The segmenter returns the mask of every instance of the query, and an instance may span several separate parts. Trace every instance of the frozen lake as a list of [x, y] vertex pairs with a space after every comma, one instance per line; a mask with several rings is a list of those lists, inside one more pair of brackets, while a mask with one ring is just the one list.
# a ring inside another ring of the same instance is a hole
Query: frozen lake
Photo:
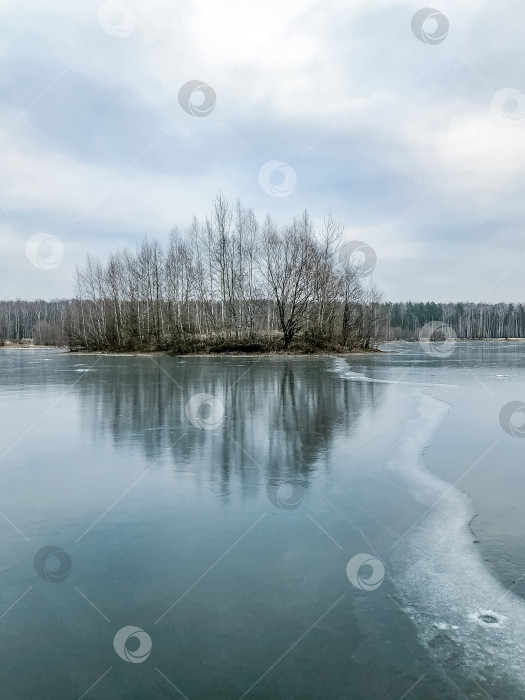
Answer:
[[428, 354], [416, 343], [388, 344], [389, 353], [340, 357], [121, 357], [62, 354], [49, 350], [0, 350], [0, 537], [1, 565], [0, 610], [4, 698], [254, 698], [522, 698], [525, 694], [525, 517], [525, 473], [519, 404], [500, 414], [507, 403], [525, 400], [525, 343], [509, 342], [462, 342], [443, 356]]

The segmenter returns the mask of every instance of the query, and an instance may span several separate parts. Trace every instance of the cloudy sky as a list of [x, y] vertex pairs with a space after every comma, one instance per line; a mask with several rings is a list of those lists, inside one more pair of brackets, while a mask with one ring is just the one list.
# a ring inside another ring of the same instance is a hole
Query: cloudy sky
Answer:
[[[121, 246], [132, 246], [146, 234], [165, 241], [174, 225], [185, 226], [194, 214], [205, 216], [217, 191], [283, 223], [306, 206], [317, 223], [330, 213], [344, 225], [346, 239], [367, 242], [378, 254], [374, 280], [389, 300], [524, 301], [525, 253], [524, 213], [525, 92], [522, 0], [507, 0], [504, 5], [483, 0], [442, 1], [424, 22], [421, 3], [380, 0], [117, 0], [108, 2], [57, 0], [1, 0], [0, 43], [0, 298], [52, 298], [72, 295], [72, 271], [88, 252], [103, 257]], [[211, 86], [203, 91], [185, 88], [191, 80]]]

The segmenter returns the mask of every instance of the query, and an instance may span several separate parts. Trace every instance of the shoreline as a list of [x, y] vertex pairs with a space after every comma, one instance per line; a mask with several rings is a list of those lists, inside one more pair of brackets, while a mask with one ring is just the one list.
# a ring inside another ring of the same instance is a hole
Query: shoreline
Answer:
[[37, 345], [19, 344], [11, 343], [7, 345], [0, 345], [0, 350], [12, 350], [10, 349], [19, 350], [55, 350], [66, 349], [68, 348], [65, 346]]
[[[112, 350], [105, 351], [87, 350], [71, 350], [68, 346], [54, 345], [40, 345], [15, 343], [8, 341], [7, 345], [0, 345], [0, 350], [61, 350], [65, 354], [122, 356], [163, 355], [176, 357], [201, 356], [220, 356], [225, 355], [240, 356], [262, 356], [271, 355], [304, 356], [313, 355], [317, 356], [326, 355], [344, 356], [349, 355], [359, 355], [390, 352], [376, 348], [365, 350], [339, 352], [335, 350], [320, 350], [316, 352], [309, 352], [298, 350], [275, 350], [249, 353], [240, 351], [230, 350], [222, 352], [214, 352], [198, 351], [190, 353], [171, 353], [165, 350], [124, 351]], [[494, 343], [511, 342], [525, 342], [525, 337], [502, 337], [498, 338], [455, 338], [454, 343], [479, 342], [490, 342]], [[377, 346], [404, 343], [420, 343], [419, 339], [390, 339], [379, 341]]]
[[67, 350], [64, 354], [79, 356], [137, 357], [148, 357], [163, 356], [175, 358], [184, 357], [227, 357], [250, 358], [275, 357], [322, 357], [335, 356], [339, 357], [376, 354], [379, 353], [388, 354], [388, 351], [384, 351], [377, 349], [372, 350], [363, 350], [352, 352], [351, 351], [338, 353], [334, 351], [318, 352], [282, 351], [255, 352], [251, 353], [230, 351], [220, 352], [202, 352], [174, 354], [167, 351], [145, 351], [127, 352], [105, 351], [71, 351]]
[[241, 357], [245, 358], [274, 356], [297, 357], [346, 356], [367, 355], [381, 353], [388, 355], [389, 351], [384, 351], [377, 348], [366, 350], [338, 352], [333, 350], [316, 352], [288, 351], [282, 350], [278, 351], [256, 352], [249, 353], [240, 351], [209, 352], [179, 353], [173, 353], [164, 350], [124, 351], [109, 351], [71, 350], [66, 346], [14, 345], [0, 346], [0, 350], [56, 350], [58, 354], [64, 354], [76, 356], [97, 356], [120, 357], [146, 357], [163, 356], [176, 358], [181, 357]]

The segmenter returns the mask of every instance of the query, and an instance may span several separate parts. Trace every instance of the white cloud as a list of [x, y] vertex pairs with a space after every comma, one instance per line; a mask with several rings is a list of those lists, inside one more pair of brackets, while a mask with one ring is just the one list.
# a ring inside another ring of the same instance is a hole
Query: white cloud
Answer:
[[[507, 14], [486, 0], [444, 1], [439, 7], [450, 19], [450, 34], [440, 46], [427, 46], [411, 35], [410, 20], [420, 4], [386, 0], [250, 0], [177, 0], [130, 0], [138, 16], [134, 31], [123, 39], [107, 35], [98, 24], [99, 0], [82, 3], [9, 0], [1, 9], [5, 36], [0, 41], [0, 52], [9, 67], [0, 79], [3, 96], [0, 108], [0, 132], [18, 119], [0, 143], [0, 207], [22, 221], [25, 236], [54, 225], [69, 247], [68, 255], [81, 254], [95, 244], [103, 256], [116, 244], [144, 233], [166, 235], [174, 224], [184, 225], [194, 213], [203, 215], [218, 188], [230, 196], [240, 195], [260, 212], [266, 209], [278, 219], [307, 203], [318, 221], [330, 210], [347, 225], [347, 238], [358, 238], [376, 246], [380, 259], [376, 270], [404, 297], [442, 296], [442, 275], [450, 271], [450, 298], [475, 296], [479, 280], [490, 273], [494, 246], [500, 245], [497, 262], [500, 267], [521, 254], [520, 223], [525, 213], [520, 190], [525, 129], [498, 123], [489, 106], [495, 91], [507, 86], [519, 87], [523, 48], [520, 32], [512, 33], [518, 4], [511, 0]], [[103, 162], [89, 151], [81, 115], [73, 109], [70, 142], [57, 131], [50, 116], [87, 87], [91, 91], [90, 134], [108, 144]], [[271, 158], [292, 163], [299, 175], [294, 195], [279, 202], [263, 194], [256, 181], [260, 165]], [[181, 111], [176, 98], [181, 85], [192, 78], [209, 82], [217, 93], [217, 108], [205, 119], [192, 118]], [[5, 257], [14, 271], [25, 263], [13, 253], [15, 230], [0, 229]], [[172, 123], [172, 139], [160, 140], [154, 151], [123, 174], [140, 153], [151, 129], [151, 142]], [[501, 289], [515, 299], [522, 291], [512, 273]], [[458, 262], [467, 246], [477, 246], [470, 265], [461, 271]], [[428, 275], [429, 265], [438, 258], [444, 273]], [[136, 121], [142, 119], [146, 135], [138, 139]], [[167, 147], [172, 161], [158, 158]], [[118, 105], [121, 123], [111, 118]], [[385, 238], [381, 234], [399, 218]], [[64, 277], [62, 294], [69, 293]], [[36, 106], [19, 118], [34, 101]]]

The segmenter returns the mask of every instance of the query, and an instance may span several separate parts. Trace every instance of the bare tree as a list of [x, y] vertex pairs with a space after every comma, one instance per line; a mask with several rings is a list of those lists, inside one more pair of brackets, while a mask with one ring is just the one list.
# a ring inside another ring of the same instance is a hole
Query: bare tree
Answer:
[[77, 272], [77, 307], [71, 318], [71, 336], [76, 343], [98, 348], [155, 348], [190, 349], [202, 347], [279, 347], [278, 334], [286, 350], [294, 343], [303, 343], [312, 347], [339, 349], [373, 346], [377, 325], [377, 295], [362, 289], [354, 269], [342, 268], [338, 261], [338, 249], [343, 229], [330, 216], [316, 232], [307, 211], [287, 225], [277, 226], [269, 217], [261, 227], [252, 210], [243, 207], [239, 201], [232, 207], [221, 194], [214, 201], [211, 215], [201, 222], [195, 217], [188, 229], [172, 231], [166, 250], [155, 240], [144, 239], [134, 253], [127, 250], [113, 254], [105, 265], [91, 258]]
[[318, 250], [313, 238], [310, 220], [306, 211], [300, 220], [295, 219], [292, 225], [279, 230], [268, 217], [263, 232], [263, 245], [265, 260], [264, 273], [276, 306], [285, 349], [287, 349], [295, 335], [302, 329], [305, 324], [309, 307], [313, 297], [313, 279], [318, 257]]

